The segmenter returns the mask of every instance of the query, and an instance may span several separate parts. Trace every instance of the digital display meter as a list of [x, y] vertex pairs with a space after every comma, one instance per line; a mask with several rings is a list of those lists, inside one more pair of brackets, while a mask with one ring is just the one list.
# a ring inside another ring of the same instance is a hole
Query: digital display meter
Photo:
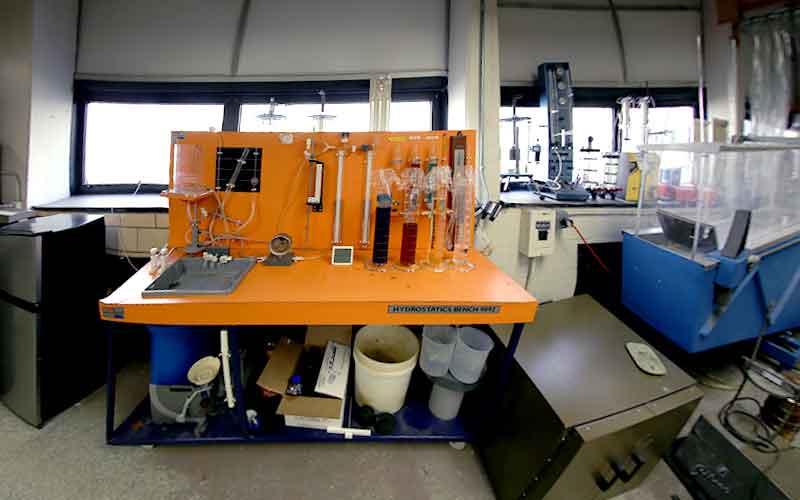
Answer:
[[333, 246], [332, 250], [331, 259], [331, 264], [334, 265], [340, 266], [353, 265], [354, 246]]

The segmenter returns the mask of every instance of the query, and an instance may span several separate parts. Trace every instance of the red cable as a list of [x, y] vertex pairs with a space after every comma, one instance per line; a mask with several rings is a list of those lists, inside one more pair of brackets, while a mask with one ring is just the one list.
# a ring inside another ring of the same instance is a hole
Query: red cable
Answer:
[[595, 251], [593, 248], [587, 241], [574, 223], [570, 220], [569, 222], [571, 226], [576, 232], [583, 242], [587, 247], [595, 259], [605, 272], [610, 274], [610, 271], [603, 261]]

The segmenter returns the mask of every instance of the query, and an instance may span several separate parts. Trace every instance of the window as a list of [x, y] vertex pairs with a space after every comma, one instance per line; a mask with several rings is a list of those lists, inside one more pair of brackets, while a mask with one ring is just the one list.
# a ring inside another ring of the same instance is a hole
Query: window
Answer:
[[106, 185], [167, 184], [169, 175], [169, 150], [172, 131], [204, 131], [221, 129], [224, 105], [168, 104], [141, 104], [98, 102], [92, 102], [87, 105], [86, 117], [83, 182], [90, 185]]
[[[370, 130], [370, 80], [350, 80], [275, 82], [127, 82], [75, 80], [74, 130], [72, 151], [71, 194], [103, 193], [160, 192], [168, 182], [171, 131], [203, 131], [214, 130], [256, 132], [313, 131], [319, 127], [312, 116], [321, 113], [319, 92], [324, 89], [327, 99], [325, 113], [337, 117], [324, 123], [324, 132], [365, 132]], [[439, 77], [393, 79], [390, 131], [438, 130], [446, 128], [447, 79]], [[269, 113], [271, 97], [277, 102], [275, 113], [285, 118], [271, 121], [263, 115]]]
[[[547, 174], [548, 149], [547, 144], [547, 116], [545, 108], [535, 107], [517, 107], [517, 117], [531, 119], [517, 122], [519, 137], [520, 159], [519, 164], [521, 173], [529, 173], [534, 174], [535, 178], [546, 178]], [[511, 150], [514, 142], [513, 129], [513, 123], [507, 120], [512, 117], [512, 106], [503, 106], [500, 110], [500, 120], [501, 173], [508, 173], [515, 172], [517, 162], [511, 159]], [[542, 145], [541, 154], [539, 163], [535, 162], [535, 155], [530, 148], [537, 144]]]
[[[239, 130], [245, 132], [307, 132], [316, 131], [318, 127], [315, 119], [310, 117], [321, 113], [320, 104], [299, 104], [279, 105], [275, 106], [275, 114], [286, 118], [270, 121], [261, 115], [269, 114], [270, 104], [245, 104], [241, 106]], [[323, 130], [331, 132], [364, 132], [369, 130], [370, 120], [370, 106], [368, 102], [359, 103], [338, 103], [326, 104], [325, 113], [336, 117], [325, 121]]]
[[[613, 110], [609, 107], [574, 107], [573, 112], [573, 170], [575, 178], [579, 177], [590, 183], [599, 183], [605, 162], [601, 155], [611, 151], [613, 147]], [[520, 172], [533, 174], [535, 179], [545, 179], [548, 175], [548, 134], [546, 109], [541, 107], [517, 107], [517, 116], [531, 119], [518, 122], [520, 157]], [[512, 106], [503, 106], [500, 111], [501, 124], [500, 129], [501, 173], [515, 172], [516, 162], [509, 157], [513, 141], [513, 124], [508, 120], [512, 115]], [[530, 149], [537, 144], [541, 146], [540, 162], [535, 162], [535, 153]], [[588, 149], [588, 136], [593, 136], [592, 149], [599, 149], [599, 152], [582, 152], [581, 149]]]
[[[614, 110], [609, 107], [574, 107], [573, 112], [573, 174], [576, 180], [579, 176], [586, 186], [600, 185], [605, 183], [606, 159], [602, 156], [613, 151], [613, 120]], [[589, 145], [589, 137], [592, 137], [591, 149]], [[599, 151], [586, 151], [590, 149]]]
[[432, 102], [429, 100], [421, 100], [419, 101], [393, 101], [391, 104], [389, 122], [389, 130], [397, 132], [404, 131], [428, 131], [432, 130]]
[[[648, 114], [649, 127], [648, 143], [653, 144], [662, 144], [694, 142], [694, 125], [695, 119], [694, 108], [690, 106], [671, 106], [669, 107], [658, 107], [650, 108]], [[635, 108], [631, 110], [630, 131], [622, 131], [622, 151], [629, 152], [634, 152], [638, 150], [638, 146], [643, 143], [643, 117], [641, 109]]]

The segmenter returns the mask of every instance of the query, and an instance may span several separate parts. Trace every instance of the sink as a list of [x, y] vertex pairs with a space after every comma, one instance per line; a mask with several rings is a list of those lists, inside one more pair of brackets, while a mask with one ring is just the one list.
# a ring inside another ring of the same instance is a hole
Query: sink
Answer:
[[256, 262], [256, 258], [237, 258], [225, 264], [208, 262], [199, 257], [182, 257], [169, 267], [142, 292], [142, 297], [160, 297], [206, 295], [227, 295], [234, 291], [247, 273], [252, 269]]

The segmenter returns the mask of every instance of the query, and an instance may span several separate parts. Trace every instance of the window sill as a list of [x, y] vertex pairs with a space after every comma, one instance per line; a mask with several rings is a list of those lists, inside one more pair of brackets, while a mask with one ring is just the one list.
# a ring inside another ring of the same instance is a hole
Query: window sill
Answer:
[[92, 194], [90, 195], [76, 195], [54, 202], [33, 207], [33, 209], [40, 211], [56, 211], [63, 212], [70, 211], [93, 212], [168, 212], [168, 199], [156, 194], [139, 194], [135, 195], [125, 194]]

